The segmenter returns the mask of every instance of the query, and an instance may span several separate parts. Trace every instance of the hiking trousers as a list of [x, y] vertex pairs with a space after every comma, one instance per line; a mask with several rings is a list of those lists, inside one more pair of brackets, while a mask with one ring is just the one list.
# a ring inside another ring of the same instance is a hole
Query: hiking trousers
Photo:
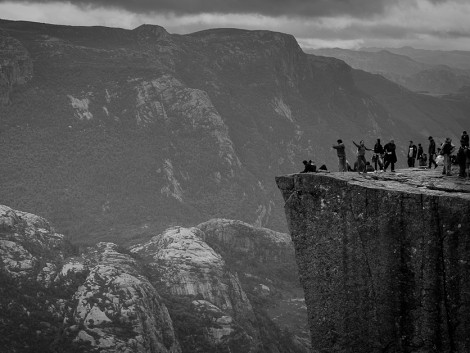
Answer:
[[338, 157], [339, 162], [338, 163], [338, 168], [339, 172], [345, 172], [347, 171], [347, 167], [346, 158], [345, 156], [343, 157]]
[[[375, 154], [374, 162], [375, 170], [383, 170], [383, 157], [379, 154]], [[377, 169], [377, 166], [379, 166], [379, 169]]]
[[444, 154], [444, 163], [443, 174], [451, 175], [451, 164], [452, 164], [451, 160], [451, 156], [447, 154]]
[[366, 172], [366, 160], [364, 155], [362, 155], [357, 157], [358, 167], [358, 172]]
[[386, 160], [385, 163], [384, 167], [384, 171], [386, 171], [389, 165], [391, 165], [391, 170], [393, 173], [395, 169], [394, 166], [395, 163], [388, 160]]
[[435, 161], [435, 156], [432, 154], [430, 154], [429, 157], [429, 163], [428, 168], [431, 169], [431, 167], [434, 163], [434, 167], [437, 168], [437, 165]]

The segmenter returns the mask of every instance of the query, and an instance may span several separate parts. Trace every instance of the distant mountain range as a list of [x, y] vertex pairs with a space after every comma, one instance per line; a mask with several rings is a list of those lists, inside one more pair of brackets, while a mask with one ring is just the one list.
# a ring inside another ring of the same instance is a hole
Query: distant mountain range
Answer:
[[130, 246], [172, 226], [189, 226], [220, 217], [239, 220], [281, 231], [287, 230], [283, 212], [284, 203], [274, 183], [274, 176], [301, 171], [303, 159], [310, 159], [335, 171], [337, 159], [332, 146], [339, 137], [346, 142], [348, 160], [356, 158], [352, 141], [364, 139], [370, 148], [378, 137], [384, 142], [394, 138], [398, 148], [398, 165], [405, 166], [405, 152], [409, 140], [425, 143], [432, 134], [438, 142], [448, 136], [456, 139], [467, 126], [470, 109], [467, 98], [460, 95], [440, 98], [414, 93], [378, 75], [353, 69], [341, 60], [305, 54], [292, 36], [276, 32], [232, 29], [215, 29], [184, 35], [172, 35], [160, 26], [144, 25], [132, 30], [114, 28], [61, 26], [27, 22], [0, 21], [0, 130], [0, 199], [9, 206], [45, 216], [73, 241], [89, 244], [107, 240]]
[[326, 49], [307, 50], [308, 53], [341, 59], [354, 68], [382, 75], [390, 80], [403, 86], [413, 91], [440, 95], [445, 94], [456, 93], [465, 87], [470, 85], [470, 52], [462, 51], [444, 51], [422, 50], [409, 47], [401, 48], [362, 48], [358, 50], [352, 50], [336, 48]]
[[460, 51], [456, 50], [450, 51], [434, 50], [416, 49], [412, 47], [406, 46], [399, 48], [383, 48], [369, 47], [361, 48], [360, 51], [375, 52], [385, 50], [398, 55], [408, 56], [409, 57], [416, 61], [435, 66], [440, 65], [444, 65], [467, 71], [470, 70], [470, 51]]

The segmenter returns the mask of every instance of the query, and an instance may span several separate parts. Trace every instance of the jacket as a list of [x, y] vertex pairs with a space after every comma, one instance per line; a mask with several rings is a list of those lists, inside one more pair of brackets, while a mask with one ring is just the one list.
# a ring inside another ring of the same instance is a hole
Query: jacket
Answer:
[[424, 152], [422, 146], [419, 146], [417, 150], [417, 159], [423, 158], [422, 157], [423, 153]]
[[436, 153], [436, 149], [435, 142], [432, 138], [430, 141], [430, 143], [428, 149], [428, 154], [430, 155], [434, 155]]
[[396, 147], [397, 146], [393, 143], [388, 142], [384, 147], [385, 159], [385, 160], [391, 162], [391, 163], [395, 163], [397, 162], [396, 151], [395, 153]]
[[415, 159], [417, 154], [417, 149], [416, 145], [412, 145], [408, 147], [408, 155], [407, 153], [408, 158], [412, 158]]
[[382, 154], [384, 153], [384, 149], [382, 145], [380, 143], [376, 143], [374, 146], [374, 153], [377, 154]]
[[450, 142], [446, 142], [442, 145], [441, 154], [444, 155], [450, 155], [455, 150], [455, 146], [453, 146]]
[[335, 149], [336, 149], [338, 158], [339, 157], [344, 157], [346, 156], [345, 149], [345, 145], [342, 143], [339, 144], [332, 147]]

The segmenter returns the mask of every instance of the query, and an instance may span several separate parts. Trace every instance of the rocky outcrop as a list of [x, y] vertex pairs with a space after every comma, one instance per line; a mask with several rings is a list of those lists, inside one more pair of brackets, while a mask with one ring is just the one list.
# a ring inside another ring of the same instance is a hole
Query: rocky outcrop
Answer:
[[139, 263], [129, 255], [120, 251], [117, 245], [110, 243], [99, 243], [84, 254], [86, 268], [78, 270], [88, 272], [85, 280], [78, 288], [73, 297], [77, 304], [69, 323], [78, 326], [78, 330], [75, 340], [88, 342], [102, 352], [170, 352], [175, 353], [181, 351], [173, 329], [173, 324], [167, 309], [156, 290], [142, 273]]
[[[273, 231], [269, 229], [254, 227], [244, 222], [224, 219], [216, 219], [199, 224], [197, 227], [203, 231], [203, 238], [207, 243], [211, 244], [228, 253], [231, 252], [233, 257], [241, 262], [245, 261], [249, 258], [255, 260], [259, 263], [278, 263], [284, 265], [293, 259], [293, 249], [291, 239], [287, 234]], [[240, 252], [236, 255], [232, 252]]]
[[[63, 235], [57, 234], [46, 220], [38, 216], [0, 205], [0, 310], [0, 331], [5, 333], [0, 340], [1, 351], [44, 352], [148, 352], [171, 353], [205, 351], [257, 352], [263, 350], [275, 353], [281, 352], [304, 353], [308, 347], [296, 337], [298, 329], [274, 320], [260, 303], [271, 296], [270, 307], [279, 307], [274, 299], [290, 299], [280, 285], [285, 279], [275, 274], [269, 279], [260, 276], [269, 266], [293, 268], [281, 263], [283, 258], [293, 260], [292, 247], [286, 234], [255, 228], [242, 222], [226, 220], [211, 220], [198, 227], [189, 228], [173, 227], [143, 243], [127, 249], [112, 243], [101, 242], [80, 251], [65, 240]], [[224, 234], [225, 241], [246, 239], [241, 242], [231, 242], [232, 250], [246, 252], [243, 244], [250, 245], [251, 282], [246, 281], [247, 273], [237, 273], [242, 267], [234, 265], [224, 246], [212, 238], [217, 234]], [[272, 262], [266, 254], [259, 259], [262, 272], [257, 268], [252, 244], [263, 244], [267, 254], [273, 255]], [[297, 285], [295, 269], [287, 285]]]
[[10, 36], [4, 31], [0, 30], [0, 105], [5, 105], [10, 103], [10, 95], [11, 91], [15, 85], [27, 83], [32, 78], [33, 70], [33, 64], [29, 54], [25, 47], [17, 40]]
[[[218, 344], [224, 342], [230, 345], [242, 345], [246, 346], [246, 342], [251, 342], [246, 349], [251, 351], [260, 345], [257, 328], [253, 327], [254, 317], [253, 309], [241, 285], [236, 273], [232, 273], [221, 256], [203, 241], [202, 231], [197, 228], [185, 228], [177, 227], [169, 229], [162, 234], [154, 237], [147, 243], [131, 248], [131, 252], [140, 256], [147, 264], [155, 275], [155, 281], [166, 288], [171, 295], [201, 298], [192, 302], [194, 311], [200, 315], [208, 318], [211, 323], [208, 332], [210, 340]], [[237, 335], [232, 334], [237, 330]]]
[[[289, 235], [264, 228], [255, 227], [244, 222], [225, 219], [213, 219], [196, 226], [201, 230], [204, 241], [219, 253], [232, 271], [236, 272], [244, 290], [255, 304], [264, 301], [269, 303], [266, 313], [270, 320], [274, 321], [279, 327], [295, 335], [295, 339], [302, 342], [291, 344], [301, 351], [307, 349], [310, 345], [310, 337], [306, 323], [306, 310], [303, 292], [298, 279], [298, 274], [293, 245]], [[269, 337], [275, 347], [278, 337]]]
[[[0, 206], [0, 273], [2, 277], [1, 301], [2, 319], [0, 323], [3, 332], [18, 331], [17, 336], [9, 333], [2, 338], [2, 350], [18, 349], [22, 351], [35, 351], [37, 345], [43, 348], [36, 351], [66, 351], [74, 349], [89, 352], [181, 352], [168, 311], [155, 289], [141, 273], [141, 268], [137, 261], [111, 243], [100, 243], [81, 254], [75, 254], [72, 246], [65, 241], [63, 236], [56, 233], [43, 218], [27, 213], [13, 210], [5, 206]], [[13, 288], [21, 289], [17, 296], [12, 295]]]
[[245, 308], [250, 312], [251, 306], [236, 277], [229, 272], [222, 257], [203, 241], [201, 231], [197, 228], [185, 228], [178, 227], [169, 229], [162, 234], [152, 238], [149, 242], [131, 248], [132, 252], [147, 260], [151, 267], [161, 275], [161, 281], [165, 283], [173, 295], [200, 295], [205, 299], [219, 306], [225, 310], [234, 311], [236, 307]]
[[412, 170], [401, 171], [395, 175], [386, 174], [359, 176], [354, 173], [300, 174], [275, 178], [285, 200], [285, 210], [296, 253], [301, 282], [304, 288], [313, 348], [323, 352], [467, 352], [470, 348], [468, 333], [470, 329], [470, 251], [470, 186], [454, 177], [444, 178], [434, 171]]

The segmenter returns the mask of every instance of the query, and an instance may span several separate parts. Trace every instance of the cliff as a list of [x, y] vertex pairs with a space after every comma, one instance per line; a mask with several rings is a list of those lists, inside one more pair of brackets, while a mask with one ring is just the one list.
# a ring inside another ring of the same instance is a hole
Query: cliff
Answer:
[[399, 171], [395, 176], [387, 173], [359, 176], [354, 173], [300, 174], [277, 177], [276, 181], [285, 201], [285, 210], [299, 268], [301, 282], [304, 288], [313, 348], [326, 352], [467, 352], [470, 348], [469, 330], [470, 324], [470, 185], [455, 178], [444, 178], [435, 171], [412, 170]]

